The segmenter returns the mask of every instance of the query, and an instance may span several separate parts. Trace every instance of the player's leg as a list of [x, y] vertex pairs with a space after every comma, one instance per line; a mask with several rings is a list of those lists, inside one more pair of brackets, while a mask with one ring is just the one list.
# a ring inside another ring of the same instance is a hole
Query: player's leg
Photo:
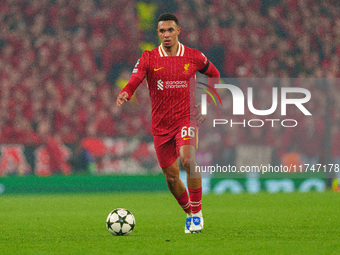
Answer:
[[179, 177], [179, 172], [178, 159], [176, 159], [174, 163], [168, 167], [162, 167], [162, 170], [164, 174], [168, 187], [171, 193], [176, 197], [178, 197], [183, 194], [186, 190], [185, 186]]
[[196, 162], [196, 149], [194, 146], [190, 145], [182, 145], [179, 150], [180, 156], [181, 161], [183, 166], [186, 171], [187, 175], [187, 184], [189, 189], [200, 189], [202, 186], [201, 173], [195, 171], [197, 163]]
[[174, 163], [171, 166], [162, 168], [168, 187], [170, 191], [174, 196], [178, 203], [187, 214], [185, 227], [184, 232], [187, 233], [191, 233], [189, 228], [190, 228], [192, 222], [191, 207], [191, 202], [189, 198], [189, 196], [184, 184], [179, 177], [179, 170], [178, 159], [176, 159]]
[[[198, 128], [196, 124], [190, 122], [189, 125], [185, 125], [181, 128], [181, 132], [179, 132], [176, 136], [176, 146], [183, 166], [186, 171], [187, 175], [187, 183], [188, 189], [196, 190], [202, 188], [202, 182], [201, 173], [195, 171], [197, 166], [196, 159], [196, 151], [198, 144]], [[190, 124], [194, 124], [191, 127]], [[186, 132], [182, 132], [183, 130]]]
[[170, 136], [154, 136], [154, 140], [155, 148], [158, 160], [163, 172], [169, 189], [176, 199], [178, 203], [187, 214], [186, 224], [185, 229], [185, 233], [190, 233], [189, 229], [191, 222], [191, 204], [188, 193], [183, 183], [179, 177], [178, 153], [176, 149], [176, 141]]
[[196, 147], [187, 144], [180, 147], [179, 152], [183, 167], [184, 167], [187, 173], [187, 182], [190, 198], [192, 210], [192, 223], [189, 229], [192, 232], [198, 232], [202, 231], [204, 225], [201, 207], [202, 191], [202, 183], [201, 176], [200, 172], [195, 172], [196, 166], [197, 165], [196, 160]]

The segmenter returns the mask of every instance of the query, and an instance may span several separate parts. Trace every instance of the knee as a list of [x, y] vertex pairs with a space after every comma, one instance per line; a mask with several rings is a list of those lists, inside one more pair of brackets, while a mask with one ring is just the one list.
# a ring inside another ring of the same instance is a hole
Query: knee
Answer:
[[165, 174], [165, 177], [166, 181], [170, 186], [178, 182], [179, 178], [179, 176], [178, 175], [170, 174]]
[[195, 160], [190, 158], [191, 157], [183, 157], [181, 160], [183, 166], [186, 170], [191, 169], [189, 168], [195, 165]]

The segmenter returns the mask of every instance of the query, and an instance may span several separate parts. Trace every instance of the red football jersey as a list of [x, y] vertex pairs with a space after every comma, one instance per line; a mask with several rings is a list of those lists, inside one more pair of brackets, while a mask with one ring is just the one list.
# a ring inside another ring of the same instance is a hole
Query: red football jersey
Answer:
[[132, 76], [137, 78], [142, 81], [146, 76], [152, 105], [152, 135], [162, 135], [168, 133], [176, 128], [186, 120], [189, 124], [190, 112], [195, 104], [195, 84], [190, 85], [190, 79], [195, 77], [196, 72], [205, 68], [208, 62], [207, 58], [198, 50], [184, 46], [183, 44], [179, 43], [179, 48], [176, 56], [168, 56], [161, 45], [151, 51], [145, 51], [133, 69]]

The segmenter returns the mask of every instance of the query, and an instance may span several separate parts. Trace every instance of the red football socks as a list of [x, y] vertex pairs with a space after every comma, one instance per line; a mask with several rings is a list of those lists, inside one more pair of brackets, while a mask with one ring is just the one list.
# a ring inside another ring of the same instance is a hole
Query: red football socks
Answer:
[[186, 213], [191, 213], [192, 209], [191, 204], [187, 191], [185, 189], [185, 192], [181, 195], [177, 197], [175, 197], [179, 204], [183, 209]]
[[201, 211], [201, 207], [202, 191], [202, 187], [201, 187], [197, 189], [188, 189], [189, 191], [191, 203], [191, 207], [192, 213], [199, 213], [197, 212]]

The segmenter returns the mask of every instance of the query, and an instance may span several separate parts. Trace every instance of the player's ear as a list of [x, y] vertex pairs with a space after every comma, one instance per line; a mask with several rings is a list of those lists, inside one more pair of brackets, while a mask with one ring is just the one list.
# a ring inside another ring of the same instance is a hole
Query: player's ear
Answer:
[[180, 34], [181, 28], [182, 27], [178, 27], [178, 36]]

